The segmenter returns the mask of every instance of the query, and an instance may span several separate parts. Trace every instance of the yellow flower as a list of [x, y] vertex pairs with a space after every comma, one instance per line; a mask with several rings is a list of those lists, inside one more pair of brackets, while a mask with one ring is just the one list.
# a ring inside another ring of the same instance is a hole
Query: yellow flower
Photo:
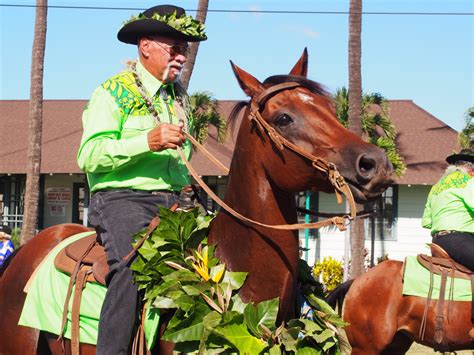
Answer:
[[225, 272], [225, 263], [214, 266], [212, 269], [209, 269], [208, 262], [209, 262], [208, 253], [208, 248], [207, 246], [201, 249], [199, 247], [198, 250], [193, 250], [194, 257], [191, 258], [193, 261], [192, 265], [196, 272], [206, 281], [212, 280], [213, 282], [218, 283], [220, 282]]
[[194, 258], [194, 262], [192, 265], [193, 267], [200, 276], [206, 281], [210, 279], [208, 267], [208, 248], [207, 246], [202, 249], [202, 252], [200, 248], [197, 249], [199, 250], [193, 250]]

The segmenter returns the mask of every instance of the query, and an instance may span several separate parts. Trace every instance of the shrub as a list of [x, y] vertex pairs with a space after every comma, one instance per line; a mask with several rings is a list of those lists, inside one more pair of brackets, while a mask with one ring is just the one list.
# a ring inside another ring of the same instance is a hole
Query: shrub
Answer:
[[11, 239], [16, 249], [20, 246], [20, 241], [21, 229], [19, 228], [14, 228], [12, 231]]
[[343, 263], [331, 257], [324, 257], [322, 261], [318, 261], [315, 265], [313, 269], [314, 276], [321, 281], [324, 285], [327, 292], [334, 290], [337, 286], [341, 284], [343, 280]]

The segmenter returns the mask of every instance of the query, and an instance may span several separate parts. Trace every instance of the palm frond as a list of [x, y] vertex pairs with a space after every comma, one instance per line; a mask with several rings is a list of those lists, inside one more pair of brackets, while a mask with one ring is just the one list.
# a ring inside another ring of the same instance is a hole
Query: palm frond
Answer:
[[465, 114], [465, 125], [463, 129], [459, 132], [458, 138], [458, 142], [462, 149], [463, 148], [473, 148], [474, 146], [474, 107], [469, 107]]
[[227, 135], [227, 121], [220, 115], [218, 110], [219, 108], [218, 102], [210, 92], [201, 91], [193, 93], [190, 97], [191, 113], [194, 120], [194, 134], [196, 138], [201, 144], [205, 143], [208, 137], [208, 133], [209, 125], [214, 125], [217, 129], [217, 139], [219, 143], [224, 143]]
[[[364, 94], [361, 101], [362, 113], [361, 120], [363, 132], [367, 135], [369, 142], [378, 146], [386, 151], [387, 156], [391, 162], [397, 175], [400, 176], [406, 171], [406, 167], [400, 154], [396, 146], [396, 140], [397, 132], [390, 118], [388, 101], [379, 93]], [[348, 117], [349, 101], [347, 88], [344, 87], [337, 89], [335, 97], [336, 114], [340, 122], [347, 128], [348, 122]]]

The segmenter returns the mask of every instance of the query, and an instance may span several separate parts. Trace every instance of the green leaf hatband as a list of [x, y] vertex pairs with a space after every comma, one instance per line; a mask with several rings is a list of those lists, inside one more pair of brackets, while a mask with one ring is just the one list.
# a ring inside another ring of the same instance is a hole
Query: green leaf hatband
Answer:
[[155, 13], [150, 17], [140, 14], [137, 16], [132, 16], [129, 20], [124, 23], [124, 25], [128, 24], [132, 22], [144, 19], [151, 19], [162, 22], [168, 25], [178, 31], [184, 34], [201, 39], [206, 39], [207, 37], [205, 33], [205, 25], [199, 21], [195, 20], [191, 15], [177, 17], [176, 10], [172, 13], [162, 15]]

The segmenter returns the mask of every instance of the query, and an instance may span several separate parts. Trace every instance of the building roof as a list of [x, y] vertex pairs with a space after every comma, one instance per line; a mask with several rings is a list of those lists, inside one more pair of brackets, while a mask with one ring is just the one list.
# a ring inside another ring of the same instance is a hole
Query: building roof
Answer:
[[[407, 168], [405, 175], [396, 181], [400, 184], [433, 184], [438, 180], [446, 166], [445, 157], [458, 149], [456, 131], [420, 107], [410, 100], [389, 100], [391, 118], [398, 132], [397, 142], [401, 154], [404, 158]], [[43, 128], [41, 173], [81, 173], [76, 163], [76, 156], [80, 141], [82, 129], [81, 116], [87, 100], [45, 100], [43, 104]], [[27, 141], [29, 100], [0, 100], [0, 173], [21, 174], [26, 173], [27, 151]], [[211, 127], [206, 147], [219, 160], [229, 167], [235, 142], [231, 133], [223, 146], [216, 141], [216, 130]], [[219, 169], [199, 152], [195, 152], [192, 162], [200, 175], [226, 175]], [[219, 103], [222, 116], [227, 117], [237, 101], [221, 100]]]

